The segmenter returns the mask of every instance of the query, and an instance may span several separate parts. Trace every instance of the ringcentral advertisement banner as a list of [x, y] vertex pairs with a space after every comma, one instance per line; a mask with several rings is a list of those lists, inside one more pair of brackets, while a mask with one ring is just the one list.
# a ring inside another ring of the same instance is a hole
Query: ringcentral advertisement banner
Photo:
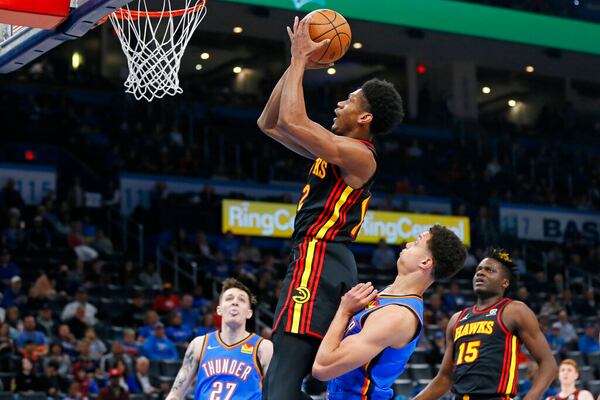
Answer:
[[[441, 224], [453, 230], [466, 245], [470, 245], [470, 227], [468, 217], [460, 217], [440, 215], [422, 214], [376, 211], [368, 211], [356, 241], [360, 243], [376, 243], [383, 237], [390, 244], [398, 244], [414, 240], [421, 233], [434, 224]], [[222, 200], [222, 232], [232, 231], [235, 235], [263, 236], [268, 237], [287, 238], [291, 237], [296, 211], [296, 206], [292, 204], [234, 200]]]
[[576, 235], [596, 243], [600, 242], [600, 213], [570, 209], [562, 209], [509, 204], [500, 204], [500, 226], [503, 234], [512, 235], [521, 239], [547, 241], [562, 242], [567, 238]]

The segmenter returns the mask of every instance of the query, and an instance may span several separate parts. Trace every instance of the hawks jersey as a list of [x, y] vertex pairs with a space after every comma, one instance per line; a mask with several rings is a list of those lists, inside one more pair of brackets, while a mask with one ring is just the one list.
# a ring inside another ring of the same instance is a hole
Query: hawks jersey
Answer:
[[[307, 237], [322, 240], [340, 242], [352, 242], [356, 237], [362, 224], [371, 196], [370, 189], [374, 179], [374, 175], [361, 189], [354, 189], [347, 185], [342, 178], [340, 168], [318, 157], [310, 170], [306, 184], [302, 192], [302, 196], [298, 204], [294, 227], [293, 239], [294, 243], [298, 243]], [[371, 142], [360, 140], [362, 142], [375, 154], [374, 146]]]
[[560, 397], [559, 394], [557, 394], [550, 396], [546, 397], [546, 399], [544, 400], [577, 400], [579, 399], [579, 395], [581, 391], [578, 389], [575, 390], [575, 391], [568, 396], [564, 397]]
[[453, 349], [454, 375], [452, 391], [457, 395], [512, 397], [517, 393], [518, 371], [518, 354], [520, 346], [520, 339], [508, 331], [502, 322], [501, 316], [504, 309], [512, 300], [505, 298], [497, 303], [483, 310], [476, 310], [474, 306], [462, 311], [453, 330]]
[[221, 341], [218, 331], [206, 334], [201, 354], [196, 386], [193, 400], [219, 399], [224, 400], [260, 400], [262, 391], [262, 372], [257, 354], [258, 348], [263, 338], [252, 333], [244, 340], [230, 347]]
[[393, 305], [408, 308], [418, 320], [417, 333], [411, 342], [399, 349], [389, 347], [385, 349], [367, 364], [330, 381], [328, 385], [329, 400], [378, 400], [391, 399], [394, 393], [392, 387], [394, 381], [404, 371], [406, 363], [414, 351], [421, 333], [423, 317], [423, 304], [422, 297], [417, 295], [407, 295], [403, 296], [389, 295], [382, 293], [362, 311], [356, 314], [351, 320], [343, 337], [351, 336], [360, 332], [366, 320], [371, 313], [384, 307]]

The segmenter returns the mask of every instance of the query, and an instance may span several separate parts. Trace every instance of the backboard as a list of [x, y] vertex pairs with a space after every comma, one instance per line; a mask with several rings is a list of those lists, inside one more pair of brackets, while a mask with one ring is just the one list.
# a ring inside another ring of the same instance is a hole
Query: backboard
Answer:
[[66, 41], [78, 39], [94, 27], [103, 18], [132, 0], [71, 0], [71, 5], [69, 15], [65, 21], [53, 29], [43, 29], [4, 24], [0, 24], [0, 73], [9, 73], [25, 65]]

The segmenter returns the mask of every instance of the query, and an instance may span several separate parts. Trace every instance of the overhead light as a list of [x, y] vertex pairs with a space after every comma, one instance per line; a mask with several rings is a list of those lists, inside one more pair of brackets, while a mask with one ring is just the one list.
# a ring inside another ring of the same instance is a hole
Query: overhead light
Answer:
[[482, 92], [485, 94], [487, 94], [491, 93], [491, 88], [486, 86], [485, 86], [482, 88]]
[[72, 66], [73, 70], [77, 70], [81, 65], [83, 63], [83, 59], [80, 53], [76, 51], [72, 55]]
[[236, 74], [238, 74], [242, 72], [242, 67], [238, 66], [236, 66], [233, 68], [233, 72]]
[[336, 74], [336, 72], [337, 72], [335, 68], [331, 67], [327, 69], [327, 74], [332, 75]]
[[356, 49], [361, 49], [363, 46], [364, 45], [360, 42], [354, 42], [353, 44], [353, 48]]
[[200, 59], [206, 60], [210, 58], [210, 54], [207, 52], [203, 52], [204, 53], [201, 53], [200, 57], [202, 58]]
[[200, 70], [202, 69], [202, 65], [200, 64], [196, 64], [195, 69], [199, 71]]
[[534, 66], [529, 65], [525, 67], [526, 71], [526, 72], [531, 73], [533, 73], [535, 70]]
[[514, 107], [518, 104], [517, 103], [514, 99], [510, 99], [508, 102], [508, 104], [510, 107]]
[[233, 28], [233, 32], [237, 34], [239, 34], [243, 32], [243, 28], [239, 26], [237, 26]]

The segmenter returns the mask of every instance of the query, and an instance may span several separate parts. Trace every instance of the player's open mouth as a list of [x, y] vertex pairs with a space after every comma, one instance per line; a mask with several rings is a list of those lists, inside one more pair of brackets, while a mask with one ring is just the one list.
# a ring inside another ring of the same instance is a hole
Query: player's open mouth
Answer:
[[486, 281], [482, 278], [477, 278], [479, 279], [476, 279], [474, 283], [475, 285], [484, 284], [485, 282]]

